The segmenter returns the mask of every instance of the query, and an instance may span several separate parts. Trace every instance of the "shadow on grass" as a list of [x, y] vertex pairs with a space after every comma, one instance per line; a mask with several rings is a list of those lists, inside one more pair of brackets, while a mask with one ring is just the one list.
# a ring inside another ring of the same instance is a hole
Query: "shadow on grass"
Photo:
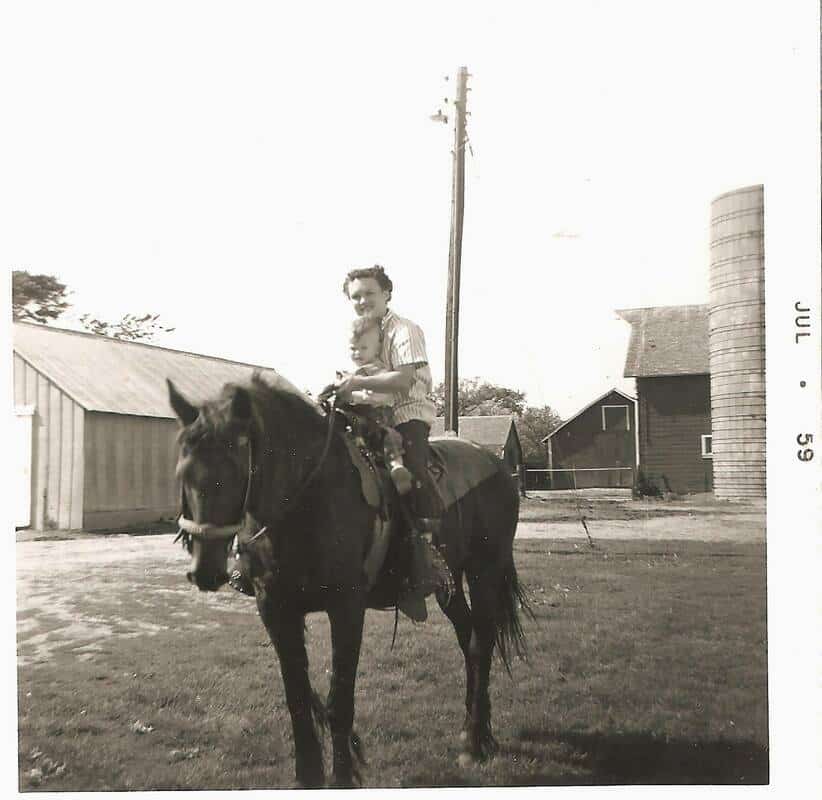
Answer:
[[[520, 746], [513, 742], [504, 744], [495, 759], [484, 766], [465, 769], [452, 768], [444, 774], [420, 772], [403, 780], [404, 787], [532, 786], [596, 785], [761, 785], [769, 783], [769, 765], [767, 749], [753, 742], [724, 740], [708, 741], [665, 740], [648, 733], [563, 733], [526, 729], [519, 733]], [[512, 771], [510, 764], [519, 764]]]
[[[604, 785], [623, 784], [715, 784], [756, 785], [767, 784], [769, 777], [768, 750], [752, 741], [663, 739], [648, 732], [628, 733], [562, 733], [525, 729], [518, 736], [523, 743], [553, 745], [552, 759], [561, 768], [550, 776], [533, 775], [529, 785], [541, 784], [545, 778], [550, 783], [563, 783]], [[561, 766], [573, 766], [573, 775]]]

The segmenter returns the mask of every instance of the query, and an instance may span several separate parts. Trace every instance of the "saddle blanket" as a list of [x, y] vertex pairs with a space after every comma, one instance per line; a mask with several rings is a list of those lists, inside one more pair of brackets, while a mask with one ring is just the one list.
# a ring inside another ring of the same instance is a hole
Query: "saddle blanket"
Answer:
[[430, 440], [430, 446], [434, 456], [433, 470], [430, 466], [446, 510], [471, 490], [496, 473], [499, 469], [499, 460], [486, 449], [470, 441], [456, 437], [435, 437]]
[[[500, 462], [493, 454], [473, 442], [455, 437], [437, 437], [430, 440], [431, 456], [429, 460], [429, 469], [434, 479], [446, 510], [500, 469]], [[359, 471], [363, 496], [368, 504], [379, 511], [375, 519], [373, 533], [363, 567], [367, 586], [372, 589], [376, 582], [387, 552], [391, 535], [391, 524], [388, 497], [383, 481], [389, 480], [384, 470], [378, 469], [372, 458], [361, 450], [353, 436], [344, 437], [353, 464]]]
[[[456, 437], [435, 437], [430, 440], [431, 456], [429, 467], [442, 499], [444, 508], [447, 509], [499, 470], [499, 460], [491, 453], [475, 443]], [[372, 507], [385, 510], [386, 503], [380, 477], [373, 461], [364, 455], [352, 437], [346, 436], [345, 440], [353, 463], [360, 473], [363, 496]]]

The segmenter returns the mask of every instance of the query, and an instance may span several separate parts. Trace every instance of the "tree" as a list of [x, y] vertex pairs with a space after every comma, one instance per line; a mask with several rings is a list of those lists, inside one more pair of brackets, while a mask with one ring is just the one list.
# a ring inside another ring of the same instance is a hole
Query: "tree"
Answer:
[[14, 270], [12, 274], [12, 311], [14, 321], [31, 321], [44, 324], [59, 317], [70, 305], [66, 298], [67, 294], [67, 287], [53, 276], [45, 275], [33, 275], [23, 270]]
[[141, 316], [126, 314], [118, 322], [108, 322], [95, 318], [88, 314], [84, 314], [80, 319], [82, 326], [93, 333], [118, 339], [134, 341], [143, 340], [151, 341], [157, 333], [168, 333], [176, 330], [159, 323], [159, 314], [145, 314]]
[[548, 404], [541, 407], [527, 407], [517, 422], [517, 427], [523, 452], [523, 461], [529, 464], [541, 464], [546, 463], [547, 459], [546, 445], [541, 442], [556, 428], [563, 422], [560, 417]]
[[[521, 415], [525, 409], [525, 393], [505, 387], [490, 383], [479, 378], [464, 379], [459, 382], [458, 401], [458, 416], [487, 416], [501, 414], [510, 414]], [[432, 392], [438, 415], [442, 416], [445, 412], [445, 386], [442, 382]]]
[[[12, 311], [14, 321], [32, 321], [44, 324], [51, 320], [59, 318], [70, 305], [66, 298], [68, 293], [67, 286], [51, 275], [33, 275], [26, 271], [14, 270], [12, 276]], [[143, 315], [125, 314], [118, 322], [109, 322], [95, 318], [89, 314], [85, 314], [80, 317], [80, 322], [85, 329], [97, 334], [125, 340], [151, 340], [159, 333], [169, 333], [176, 329], [160, 324], [158, 314], [147, 313]]]
[[[510, 414], [517, 417], [516, 423], [523, 452], [523, 460], [530, 464], [546, 464], [546, 447], [541, 441], [562, 423], [561, 417], [548, 405], [538, 407], [526, 406], [525, 393], [514, 389], [490, 383], [479, 378], [461, 379], [459, 386], [458, 409], [460, 416], [485, 416], [503, 414]], [[432, 391], [438, 416], [443, 416], [445, 411], [444, 384], [440, 384]]]

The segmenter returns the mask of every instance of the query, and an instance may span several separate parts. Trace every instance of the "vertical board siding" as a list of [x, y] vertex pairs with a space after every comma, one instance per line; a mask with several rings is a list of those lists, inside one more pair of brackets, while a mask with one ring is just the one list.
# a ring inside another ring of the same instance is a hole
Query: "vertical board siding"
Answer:
[[73, 477], [72, 473], [74, 464], [73, 448], [74, 430], [74, 420], [73, 403], [67, 402], [67, 398], [61, 397], [60, 447], [60, 479], [57, 522], [59, 528], [70, 528], [71, 524]]
[[46, 527], [46, 499], [48, 492], [48, 449], [49, 389], [49, 383], [44, 377], [38, 374], [37, 381], [37, 409], [35, 423], [38, 429], [36, 438], [37, 446], [37, 458], [35, 483], [36, 491], [34, 528], [42, 530]]
[[24, 360], [15, 353], [13, 361], [14, 379], [14, 401], [16, 405], [31, 405], [35, 407], [32, 453], [32, 527], [36, 529], [55, 528], [69, 529], [81, 526], [83, 498], [82, 488], [83, 460], [83, 408]]
[[162, 442], [160, 432], [156, 426], [152, 426], [149, 430], [150, 449], [148, 454], [150, 466], [150, 504], [155, 507], [160, 501], [162, 494], [163, 479], [162, 472]]
[[22, 366], [25, 373], [25, 394], [23, 400], [23, 404], [28, 405], [36, 405], [37, 401], [37, 391], [38, 373], [21, 360]]
[[701, 435], [711, 434], [710, 384], [708, 375], [638, 378], [637, 387], [640, 398], [640, 466], [648, 479], [662, 489], [666, 488], [662, 477], [666, 478], [672, 491], [682, 493], [711, 491], [713, 478], [712, 461], [701, 456]]
[[13, 383], [14, 405], [26, 405], [25, 394], [26, 378], [25, 369], [18, 369], [18, 362], [23, 363], [19, 357], [15, 356], [13, 370]]
[[132, 429], [132, 439], [131, 443], [133, 474], [132, 477], [132, 487], [136, 501], [143, 507], [147, 507], [144, 477], [144, 449], [141, 443], [142, 433], [138, 427], [134, 426]]
[[176, 463], [175, 422], [171, 420], [96, 412], [88, 412], [85, 433], [86, 448], [85, 515], [106, 512], [126, 514], [128, 512], [155, 513], [158, 520], [177, 506], [177, 491], [174, 473]]
[[167, 460], [170, 465], [170, 480], [164, 485], [164, 498], [176, 508], [179, 506], [180, 490], [175, 474], [178, 452], [178, 448], [176, 439], [176, 435], [179, 428], [177, 422], [173, 421], [164, 431], [163, 438]]
[[69, 527], [73, 529], [83, 528], [84, 466], [84, 426], [85, 410], [78, 405], [74, 403], [74, 435], [72, 477], [72, 495], [73, 499], [70, 516]]
[[136, 505], [131, 489], [128, 485], [129, 459], [127, 449], [127, 444], [131, 428], [127, 425], [118, 425], [119, 420], [111, 419], [111, 435], [110, 440], [113, 445], [113, 467], [111, 474], [113, 481], [113, 492], [112, 501], [114, 508], [121, 509], [130, 504]]
[[58, 527], [60, 485], [61, 481], [60, 471], [61, 457], [60, 448], [62, 439], [61, 434], [62, 408], [62, 394], [58, 388], [50, 383], [48, 388], [49, 396], [48, 437], [48, 476], [46, 502], [46, 523], [48, 527]]
[[[553, 464], [555, 469], [619, 467], [634, 467], [636, 459], [635, 448], [635, 404], [617, 393], [612, 392], [593, 406], [585, 410], [551, 438]], [[633, 472], [625, 472], [557, 473], [552, 475], [555, 488], [630, 487], [633, 479]], [[602, 431], [602, 409], [603, 405], [627, 405], [630, 429], [625, 431]]]

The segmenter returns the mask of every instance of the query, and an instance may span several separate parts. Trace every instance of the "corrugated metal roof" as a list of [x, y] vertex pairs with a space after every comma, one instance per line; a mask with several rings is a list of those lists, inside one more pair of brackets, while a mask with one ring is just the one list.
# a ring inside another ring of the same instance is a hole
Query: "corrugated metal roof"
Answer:
[[568, 424], [572, 422], [588, 410], [609, 396], [614, 393], [619, 395], [631, 404], [635, 404], [635, 399], [618, 389], [612, 388], [587, 405], [567, 420], [563, 422], [558, 426], [547, 436], [542, 439], [542, 444], [546, 442]]
[[36, 323], [14, 323], [13, 328], [13, 350], [84, 408], [90, 411], [168, 418], [175, 417], [169, 405], [165, 379], [170, 378], [184, 395], [196, 405], [216, 395], [226, 382], [247, 382], [256, 368], [265, 379], [284, 381], [273, 369], [139, 343], [119, 340], [93, 334], [66, 330]]
[[[502, 449], [506, 444], [511, 426], [512, 424], [516, 428], [515, 417], [511, 415], [495, 415], [491, 416], [459, 416], [459, 436], [480, 445], [490, 448]], [[434, 420], [431, 430], [431, 436], [444, 436], [444, 419], [439, 417]]]
[[684, 305], [617, 310], [617, 314], [632, 325], [624, 373], [624, 377], [643, 377], [710, 374], [708, 338], [709, 332], [708, 305]]

